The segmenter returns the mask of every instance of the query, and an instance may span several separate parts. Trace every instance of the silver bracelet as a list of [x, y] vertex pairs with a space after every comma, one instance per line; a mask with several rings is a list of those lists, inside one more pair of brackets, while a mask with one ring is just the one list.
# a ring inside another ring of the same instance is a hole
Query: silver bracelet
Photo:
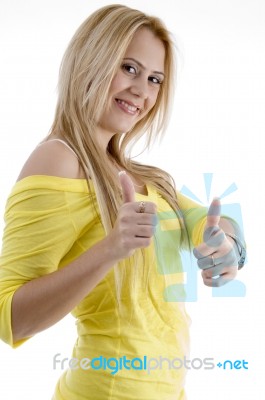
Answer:
[[246, 248], [245, 246], [239, 238], [235, 235], [231, 233], [224, 232], [225, 234], [226, 235], [232, 238], [234, 241], [236, 243], [240, 258], [238, 261], [238, 268], [239, 270], [244, 266], [246, 258]]

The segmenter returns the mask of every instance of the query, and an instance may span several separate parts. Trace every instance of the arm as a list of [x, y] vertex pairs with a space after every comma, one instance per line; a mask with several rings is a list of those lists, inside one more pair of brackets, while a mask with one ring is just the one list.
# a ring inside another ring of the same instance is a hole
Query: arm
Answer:
[[244, 266], [246, 258], [246, 244], [243, 233], [238, 224], [233, 220], [231, 220], [231, 218], [224, 217], [220, 219], [219, 226], [224, 232], [228, 241], [231, 243], [237, 256], [238, 262], [238, 269], [240, 269]]
[[[73, 261], [69, 262], [64, 268], [58, 270], [58, 266], [77, 239], [68, 208], [64, 203], [65, 195], [55, 197], [58, 202], [58, 207], [47, 205], [45, 194], [54, 196], [49, 189], [34, 199], [34, 193], [26, 191], [24, 200], [16, 203], [13, 195], [6, 215], [7, 219], [0, 269], [0, 333], [3, 340], [15, 347], [36, 333], [49, 327], [58, 321], [73, 309], [102, 279], [114, 264], [121, 260], [130, 256], [136, 248], [147, 247], [150, 243], [153, 232], [153, 216], [155, 209], [153, 203], [149, 203], [149, 209], [148, 214], [144, 213], [140, 214], [138, 204], [134, 202], [134, 197], [126, 183], [126, 177], [122, 177], [121, 181], [124, 198], [124, 203], [121, 207], [114, 227], [110, 234], [95, 244]], [[59, 155], [49, 158], [49, 170], [53, 160], [60, 161], [60, 170], [56, 172], [56, 164], [51, 172], [56, 176], [67, 175], [63, 170], [64, 162], [68, 169], [71, 161], [76, 162], [75, 158], [70, 152], [61, 159]], [[20, 174], [20, 180], [29, 175], [36, 175], [34, 167], [34, 160], [45, 160], [45, 156], [35, 155], [26, 164], [27, 173]], [[88, 206], [84, 211], [84, 224], [88, 226], [91, 211]], [[41, 166], [39, 161], [36, 168], [39, 175], [45, 175], [45, 162]], [[54, 228], [61, 220], [64, 224], [59, 233]], [[44, 145], [37, 150], [44, 152]], [[89, 195], [84, 195], [87, 200]]]
[[[235, 278], [238, 268], [238, 262], [240, 258], [240, 253], [237, 245], [234, 239], [225, 233], [235, 235], [244, 243], [240, 229], [235, 221], [228, 217], [220, 217], [220, 203], [216, 207], [212, 204], [209, 211], [203, 207], [179, 193], [178, 196], [180, 205], [192, 245], [196, 248], [192, 251], [198, 260], [199, 267], [203, 269], [202, 274], [204, 282], [207, 286], [219, 286], [224, 284]], [[215, 237], [222, 232], [222, 239], [218, 245], [215, 244]], [[210, 268], [213, 263], [212, 254], [217, 263], [221, 266]], [[211, 241], [208, 235], [209, 228], [216, 226], [211, 235]], [[220, 274], [221, 278], [213, 280], [212, 277]], [[212, 210], [215, 212], [211, 215]]]
[[113, 248], [110, 238], [106, 237], [84, 253], [77, 259], [62, 269], [31, 281], [21, 286], [14, 294], [12, 304], [12, 321], [13, 341], [16, 342], [24, 338], [29, 337], [53, 325], [65, 316], [102, 280], [109, 270], [118, 260]]
[[[242, 235], [239, 228], [235, 221], [231, 222], [233, 220], [220, 217], [221, 205], [220, 200], [217, 198], [212, 201], [208, 211], [206, 226], [205, 226], [203, 238], [203, 242], [192, 251], [198, 260], [198, 266], [203, 270], [202, 275], [204, 282], [207, 286], [213, 286], [217, 287], [225, 284], [234, 279], [237, 273], [238, 269], [242, 267], [245, 259], [245, 247], [238, 236], [234, 236], [235, 233]], [[237, 245], [240, 241], [241, 245], [241, 254]]]

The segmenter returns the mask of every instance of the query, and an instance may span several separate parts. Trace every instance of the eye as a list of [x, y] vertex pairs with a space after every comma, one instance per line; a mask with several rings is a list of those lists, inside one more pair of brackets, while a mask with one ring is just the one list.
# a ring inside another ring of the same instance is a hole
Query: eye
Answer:
[[152, 83], [160, 85], [162, 84], [162, 79], [159, 78], [155, 76], [151, 76], [147, 79]]
[[137, 71], [135, 67], [129, 64], [123, 64], [122, 67], [122, 69], [126, 72], [130, 74], [132, 74], [136, 75]]

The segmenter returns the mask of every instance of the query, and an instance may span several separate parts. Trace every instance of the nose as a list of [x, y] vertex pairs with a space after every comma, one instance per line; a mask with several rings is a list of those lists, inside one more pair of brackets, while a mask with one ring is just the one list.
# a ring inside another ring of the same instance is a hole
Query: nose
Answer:
[[143, 79], [138, 78], [133, 81], [131, 86], [130, 89], [132, 94], [142, 99], [147, 99], [148, 95], [148, 82], [144, 79]]

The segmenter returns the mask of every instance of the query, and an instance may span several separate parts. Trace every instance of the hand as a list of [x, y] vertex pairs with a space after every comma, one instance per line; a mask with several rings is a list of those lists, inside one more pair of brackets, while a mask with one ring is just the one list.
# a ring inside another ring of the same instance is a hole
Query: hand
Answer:
[[203, 237], [204, 242], [193, 250], [194, 255], [197, 259], [198, 266], [202, 269], [202, 277], [205, 285], [217, 287], [221, 286], [235, 278], [238, 268], [238, 260], [233, 246], [226, 236], [222, 229], [219, 226], [220, 218], [221, 204], [219, 199], [214, 199], [212, 202], [208, 211], [207, 220]]
[[135, 202], [135, 191], [133, 183], [129, 176], [124, 172], [119, 174], [123, 198], [123, 204], [120, 209], [113, 229], [109, 235], [111, 239], [111, 242], [116, 256], [120, 260], [131, 256], [137, 248], [144, 248], [149, 246], [155, 230], [155, 225], [157, 224], [156, 207], [155, 203], [149, 202], [144, 202], [142, 211], [140, 213], [141, 202]]

